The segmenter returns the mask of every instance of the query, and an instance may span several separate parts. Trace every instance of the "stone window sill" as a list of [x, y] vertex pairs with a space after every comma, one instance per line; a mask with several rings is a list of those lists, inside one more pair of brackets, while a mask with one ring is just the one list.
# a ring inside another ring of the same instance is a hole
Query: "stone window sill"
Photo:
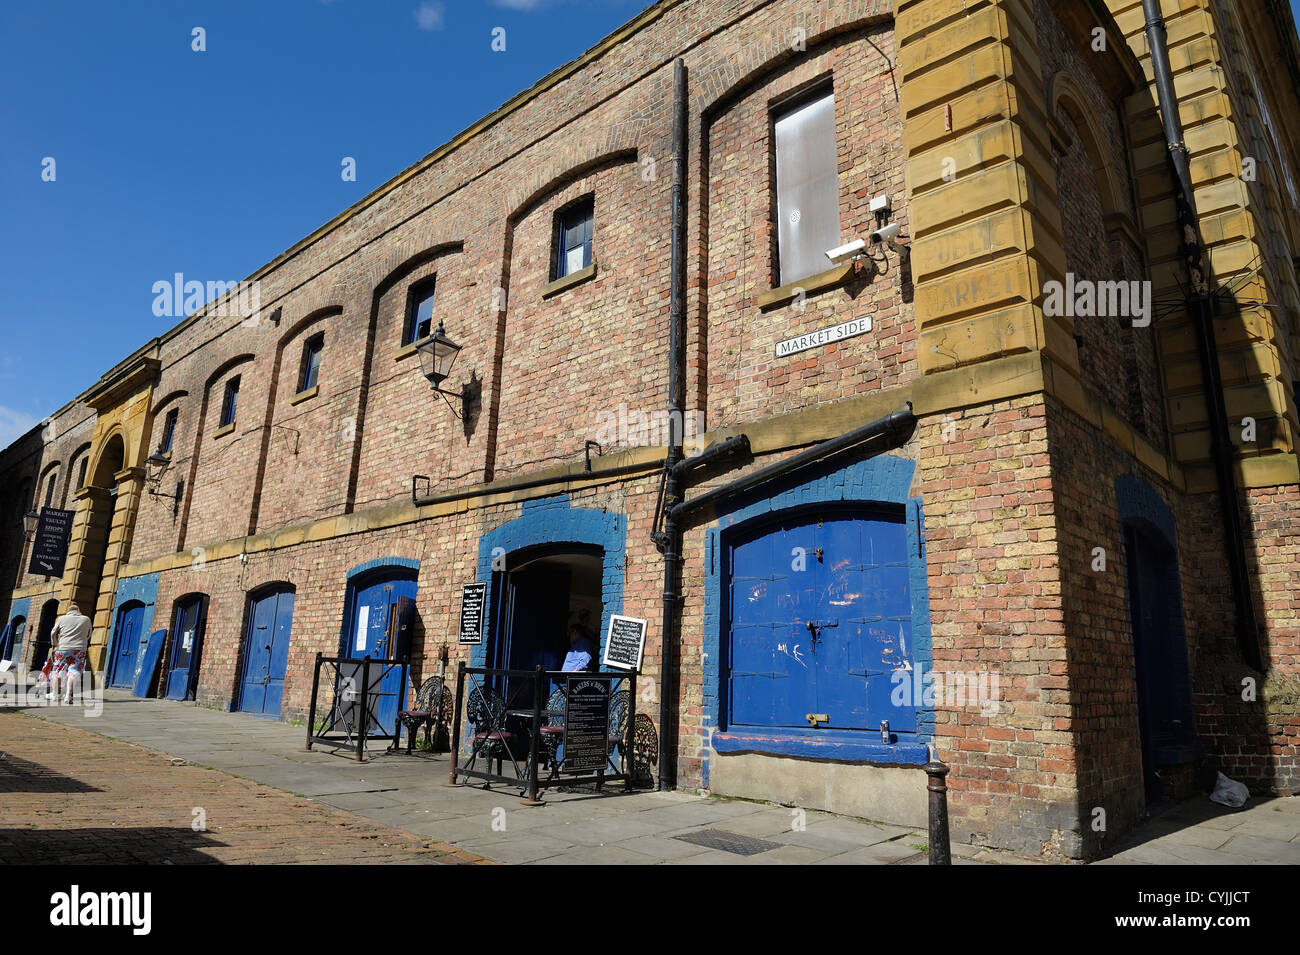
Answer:
[[928, 761], [928, 747], [923, 743], [907, 741], [888, 744], [880, 742], [878, 731], [872, 736], [872, 731], [800, 731], [796, 729], [775, 729], [766, 732], [753, 727], [742, 730], [715, 733], [712, 737], [712, 748], [719, 753], [754, 753], [853, 762], [895, 765], [922, 765]]
[[399, 349], [394, 358], [395, 361], [400, 361], [415, 354], [419, 346], [423, 344], [434, 336], [431, 334], [421, 339], [403, 346]]
[[836, 288], [844, 284], [853, 273], [853, 262], [846, 262], [821, 273], [807, 277], [760, 294], [757, 299], [758, 308], [766, 310], [785, 304], [795, 299], [801, 290], [807, 296]]
[[549, 283], [542, 291], [542, 298], [547, 299], [577, 285], [594, 278], [597, 270], [596, 262], [593, 261], [591, 265]]
[[212, 434], [214, 439], [222, 437], [231, 433], [235, 430], [235, 423], [231, 423], [218, 429]]
[[319, 389], [319, 385], [314, 385], [310, 388], [299, 392], [290, 401], [290, 405], [296, 405], [315, 397], [318, 393]]

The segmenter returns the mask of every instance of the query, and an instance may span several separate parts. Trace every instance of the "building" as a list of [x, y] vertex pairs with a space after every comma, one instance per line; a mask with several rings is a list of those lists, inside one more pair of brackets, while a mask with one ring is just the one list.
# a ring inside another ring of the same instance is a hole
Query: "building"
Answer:
[[[55, 610], [73, 599], [94, 610], [93, 664], [111, 686], [132, 681], [141, 635], [167, 630], [159, 695], [294, 720], [306, 715], [315, 653], [391, 652], [395, 609], [411, 599], [414, 677], [451, 663], [526, 665], [558, 649], [566, 623], [626, 614], [650, 621], [645, 665], [669, 783], [918, 825], [929, 751], [948, 764], [953, 833], [969, 842], [1072, 858], [1093, 856], [1162, 800], [1193, 792], [1198, 771], [1211, 765], [1263, 792], [1294, 792], [1300, 739], [1297, 418], [1300, 54], [1285, 3], [1162, 0], [1210, 298], [1188, 297], [1190, 254], [1139, 0], [661, 0], [573, 63], [560, 68], [255, 272], [261, 309], [246, 313], [233, 291], [138, 349], [2, 457], [9, 655], [31, 664], [42, 657]], [[20, 517], [42, 505], [76, 510], [66, 573], [58, 580], [30, 574]], [[441, 395], [430, 390], [416, 348], [438, 325], [461, 349]], [[486, 642], [457, 644], [462, 584], [488, 583]], [[688, 454], [744, 434], [702, 465], [679, 467], [668, 426], [681, 420]], [[900, 236], [833, 263], [824, 254], [893, 222]], [[1198, 359], [1201, 306], [1212, 309], [1220, 383]], [[675, 62], [684, 66], [684, 163], [675, 163]], [[683, 234], [679, 309], [673, 309], [673, 229]]]

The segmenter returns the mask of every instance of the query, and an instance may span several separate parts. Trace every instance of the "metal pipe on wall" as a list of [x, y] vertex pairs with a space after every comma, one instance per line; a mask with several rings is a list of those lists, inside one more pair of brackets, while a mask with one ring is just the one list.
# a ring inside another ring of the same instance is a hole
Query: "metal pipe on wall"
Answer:
[[1213, 323], [1211, 298], [1204, 272], [1193, 185], [1166, 42], [1166, 31], [1158, 0], [1143, 0], [1146, 32], [1163, 129], [1176, 182], [1175, 201], [1184, 238], [1183, 247], [1190, 282], [1189, 305], [1202, 372], [1215, 473], [1236, 614], [1236, 641], [1246, 662], [1257, 670], [1263, 670], [1258, 631], [1250, 588], [1238, 495]]
[[687, 73], [683, 58], [674, 60], [673, 128], [672, 133], [674, 155], [672, 193], [669, 354], [669, 438], [665, 467], [663, 547], [664, 573], [662, 600], [660, 691], [660, 743], [657, 787], [661, 789], [675, 784], [675, 760], [669, 758], [669, 748], [676, 749], [675, 684], [674, 672], [676, 657], [675, 623], [680, 595], [679, 572], [680, 550], [679, 529], [671, 510], [680, 498], [680, 479], [675, 467], [683, 457], [682, 434], [685, 397], [683, 330], [685, 307], [685, 181], [687, 157]]

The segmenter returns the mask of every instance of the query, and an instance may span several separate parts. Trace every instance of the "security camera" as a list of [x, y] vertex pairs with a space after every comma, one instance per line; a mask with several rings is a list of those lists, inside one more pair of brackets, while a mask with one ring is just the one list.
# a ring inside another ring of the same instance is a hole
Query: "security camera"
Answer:
[[866, 243], [860, 238], [849, 243], [828, 251], [825, 254], [832, 263], [839, 264], [859, 256], [863, 253]]
[[897, 238], [901, 231], [901, 226], [897, 223], [890, 223], [877, 229], [870, 234], [870, 239], [873, 244], [887, 244], [892, 247], [894, 238]]

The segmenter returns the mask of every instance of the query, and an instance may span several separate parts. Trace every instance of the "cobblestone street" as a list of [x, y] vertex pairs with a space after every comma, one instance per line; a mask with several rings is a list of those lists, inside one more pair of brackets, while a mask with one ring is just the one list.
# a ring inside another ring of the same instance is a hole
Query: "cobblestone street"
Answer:
[[[0, 721], [0, 862], [76, 864], [359, 863], [412, 864], [477, 861], [479, 857], [247, 779], [190, 765], [136, 745], [6, 711]], [[195, 822], [206, 822], [206, 831], [195, 830]]]

